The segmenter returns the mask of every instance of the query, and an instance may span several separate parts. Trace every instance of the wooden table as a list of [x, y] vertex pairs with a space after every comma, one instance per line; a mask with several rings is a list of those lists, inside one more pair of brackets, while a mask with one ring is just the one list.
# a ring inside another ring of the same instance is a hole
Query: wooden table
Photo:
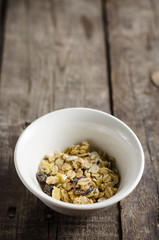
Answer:
[[[1, 80], [0, 91], [0, 209], [0, 240], [43, 240], [47, 239], [70, 240], [112, 240], [120, 239], [129, 240], [159, 240], [159, 207], [158, 203], [159, 183], [159, 87], [158, 79], [159, 63], [159, 0], [109, 0], [105, 1], [89, 0], [0, 0], [1, 12], [0, 61]], [[137, 188], [126, 198], [108, 210], [97, 216], [85, 217], [70, 217], [59, 214], [49, 209], [27, 190], [20, 181], [15, 171], [13, 160], [14, 149], [17, 139], [29, 122], [48, 112], [57, 109], [76, 106], [88, 107], [102, 110], [112, 114], [124, 121], [134, 130], [143, 145], [146, 163], [144, 174]]]

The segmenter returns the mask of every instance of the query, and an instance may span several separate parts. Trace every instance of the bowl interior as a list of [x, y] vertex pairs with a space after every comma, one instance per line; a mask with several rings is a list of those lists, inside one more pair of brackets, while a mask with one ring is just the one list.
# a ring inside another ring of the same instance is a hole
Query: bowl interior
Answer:
[[131, 188], [134, 183], [138, 179], [143, 167], [143, 163], [141, 147], [139, 142], [134, 134], [127, 126], [117, 119], [107, 114], [105, 114], [99, 111], [84, 109], [66, 109], [64, 110], [56, 111], [48, 114], [35, 121], [24, 131], [19, 140], [16, 147], [15, 154], [16, 167], [19, 175], [25, 185], [27, 184], [32, 192], [42, 192], [36, 178], [36, 173], [40, 162], [45, 154], [59, 150], [63, 150], [73, 144], [77, 144], [84, 140], [88, 140], [90, 144], [102, 150], [115, 157], [117, 162], [117, 166], [119, 170], [121, 178], [119, 188], [117, 194], [113, 197], [118, 198], [122, 198], [122, 195]]

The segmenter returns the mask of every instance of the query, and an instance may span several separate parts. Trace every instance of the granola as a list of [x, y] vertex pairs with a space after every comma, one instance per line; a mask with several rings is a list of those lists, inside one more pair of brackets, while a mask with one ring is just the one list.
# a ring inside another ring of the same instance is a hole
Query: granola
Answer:
[[62, 152], [57, 151], [53, 154], [51, 153], [46, 155], [42, 160], [39, 165], [38, 171], [36, 175], [37, 179], [40, 184], [43, 191], [54, 199], [59, 200], [70, 203], [79, 204], [89, 204], [103, 201], [113, 196], [117, 192], [119, 184], [120, 178], [118, 170], [116, 167], [116, 161], [114, 157], [110, 156], [106, 153], [101, 151], [91, 150], [88, 141], [84, 141], [80, 144], [71, 146]]

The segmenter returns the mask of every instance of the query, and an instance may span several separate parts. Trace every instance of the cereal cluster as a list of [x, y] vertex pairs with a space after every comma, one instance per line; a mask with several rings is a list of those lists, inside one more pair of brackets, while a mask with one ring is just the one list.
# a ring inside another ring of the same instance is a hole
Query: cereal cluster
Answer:
[[113, 196], [117, 191], [118, 186], [120, 177], [115, 163], [115, 158], [108, 155], [107, 153], [99, 151], [91, 150], [89, 145], [87, 141], [83, 141], [80, 145], [71, 146], [62, 152], [55, 152], [54, 154], [50, 154], [46, 155], [40, 163], [38, 171], [36, 175], [37, 179], [41, 185], [43, 191], [50, 196], [55, 199], [70, 203], [79, 204], [89, 204], [99, 202], [107, 199]]

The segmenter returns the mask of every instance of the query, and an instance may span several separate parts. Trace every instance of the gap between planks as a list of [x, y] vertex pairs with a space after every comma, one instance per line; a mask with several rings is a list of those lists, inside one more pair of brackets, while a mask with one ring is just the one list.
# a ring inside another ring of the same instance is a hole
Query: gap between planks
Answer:
[[105, 47], [106, 62], [107, 68], [107, 77], [109, 89], [109, 95], [110, 107], [110, 111], [113, 116], [114, 114], [113, 97], [113, 95], [112, 81], [111, 76], [111, 60], [110, 51], [109, 34], [109, 26], [108, 22], [107, 13], [106, 0], [101, 0], [102, 14], [103, 30], [104, 33]]
[[[109, 26], [107, 14], [107, 0], [101, 0], [102, 16], [103, 28], [105, 44], [105, 54], [106, 58], [107, 72], [107, 77], [109, 89], [109, 93], [110, 111], [113, 116], [114, 114], [113, 95], [112, 81], [111, 76], [111, 57], [110, 50], [109, 35]], [[122, 229], [121, 212], [121, 206], [119, 201], [118, 205], [119, 217], [119, 239], [122, 240]]]

